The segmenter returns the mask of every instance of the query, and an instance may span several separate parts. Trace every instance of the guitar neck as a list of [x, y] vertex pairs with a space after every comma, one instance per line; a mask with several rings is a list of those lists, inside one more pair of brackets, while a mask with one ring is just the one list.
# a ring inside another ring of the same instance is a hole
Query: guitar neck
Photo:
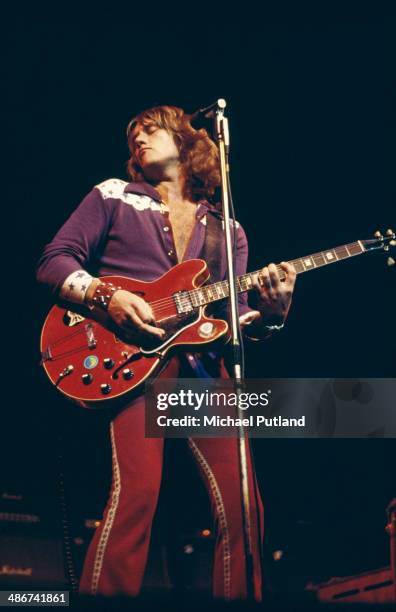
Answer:
[[[297, 274], [299, 274], [364, 253], [368, 250], [364, 245], [362, 241], [358, 241], [333, 248], [328, 250], [315, 253], [307, 256], [292, 260], [288, 262], [293, 266]], [[229, 293], [229, 288], [228, 281], [220, 281], [188, 292], [192, 305], [195, 307], [211, 303], [222, 299], [228, 297]], [[254, 288], [254, 277], [261, 274], [261, 269], [236, 277], [236, 284], [237, 292], [242, 293], [250, 290]], [[278, 263], [277, 268], [281, 280], [285, 279], [285, 273]]]

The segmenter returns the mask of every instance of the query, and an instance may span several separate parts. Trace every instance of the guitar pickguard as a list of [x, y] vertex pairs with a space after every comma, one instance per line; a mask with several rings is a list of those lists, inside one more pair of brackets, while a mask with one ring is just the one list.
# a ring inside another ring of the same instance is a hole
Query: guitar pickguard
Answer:
[[195, 309], [191, 312], [172, 316], [158, 323], [157, 326], [165, 331], [165, 336], [161, 338], [158, 338], [154, 336], [144, 336], [141, 334], [134, 336], [128, 336], [128, 338], [123, 338], [124, 341], [140, 346], [142, 353], [147, 355], [147, 354], [159, 352], [165, 348], [174, 337], [184, 329], [198, 320], [200, 314], [199, 309]]
[[72, 310], [67, 310], [64, 315], [63, 320], [64, 324], [69, 327], [72, 327], [76, 325], [85, 319], [86, 318], [81, 315], [76, 313], [71, 311]]

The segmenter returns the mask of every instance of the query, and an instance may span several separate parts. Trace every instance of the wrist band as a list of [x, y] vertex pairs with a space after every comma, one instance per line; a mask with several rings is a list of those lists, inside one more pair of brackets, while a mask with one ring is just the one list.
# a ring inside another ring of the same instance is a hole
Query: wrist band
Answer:
[[67, 301], [79, 304], [83, 304], [85, 300], [85, 296], [88, 288], [94, 278], [84, 270], [80, 269], [70, 274], [65, 280], [60, 290], [59, 294], [61, 298]]
[[117, 290], [122, 288], [117, 286], [110, 282], [103, 282], [101, 281], [96, 288], [92, 300], [92, 304], [91, 308], [97, 306], [106, 311], [107, 311], [112, 297]]

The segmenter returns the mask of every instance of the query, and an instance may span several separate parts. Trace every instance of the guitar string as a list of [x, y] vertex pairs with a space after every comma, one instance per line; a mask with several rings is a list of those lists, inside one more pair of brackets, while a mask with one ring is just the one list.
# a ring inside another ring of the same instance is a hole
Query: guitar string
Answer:
[[[309, 269], [313, 269], [322, 265], [326, 265], [330, 263], [334, 263], [352, 256], [355, 255], [348, 253], [348, 247], [352, 248], [358, 246], [357, 242], [330, 249], [307, 256], [306, 257], [298, 258], [289, 262], [295, 268], [297, 273], [306, 272], [307, 268], [303, 260], [313, 259], [314, 263], [314, 268], [308, 268]], [[159, 305], [163, 306], [167, 303], [173, 306], [173, 296], [147, 303], [151, 306]], [[224, 285], [228, 288], [228, 281], [220, 281], [211, 285], [193, 289], [187, 291], [189, 292], [207, 290], [218, 285]], [[262, 267], [261, 269], [237, 277], [239, 282], [243, 282], [255, 274], [259, 275], [262, 271]], [[335, 260], [330, 260], [325, 257], [325, 253], [333, 252], [335, 255]], [[279, 273], [284, 274], [284, 271], [282, 267], [278, 264], [276, 264], [276, 268]], [[345, 256], [339, 258], [336, 256], [342, 254]], [[242, 289], [243, 292], [251, 288]], [[301, 269], [300, 270], [296, 269], [298, 265]], [[365, 252], [360, 250], [358, 254]], [[221, 296], [215, 299], [222, 299]], [[283, 274], [283, 276], [282, 281], [285, 277]]]
[[[228, 281], [220, 281], [211, 285], [187, 290], [186, 293], [190, 294], [196, 292], [202, 292], [207, 294], [209, 290], [216, 292], [215, 299], [211, 299], [203, 304], [193, 305], [193, 309], [224, 298], [228, 295], [219, 296], [217, 292], [221, 288], [224, 294], [224, 288], [228, 293]], [[147, 303], [152, 307], [156, 314], [161, 316], [164, 313], [171, 307], [173, 308], [175, 304], [173, 296]], [[242, 284], [249, 279], [251, 281], [253, 274], [260, 275], [262, 269], [253, 272], [244, 274], [237, 278], [239, 285], [238, 291], [245, 292], [253, 287], [248, 287], [244, 288]], [[334, 261], [325, 259], [323, 251], [304, 258], [306, 259], [313, 259], [315, 264], [315, 259], [320, 258], [320, 264], [325, 265]], [[296, 264], [302, 266], [301, 270], [296, 270], [297, 273], [305, 272], [307, 268], [303, 263], [302, 258], [290, 261], [290, 262], [296, 269]], [[336, 253], [345, 248], [346, 245], [341, 247], [337, 247], [328, 251], [329, 252], [333, 251]], [[282, 274], [284, 272], [280, 265], [276, 265], [277, 271]], [[65, 339], [59, 339], [53, 346], [57, 345]], [[339, 260], [337, 257], [334, 262]], [[353, 243], [350, 246], [357, 244]], [[352, 255], [347, 254], [347, 257]], [[283, 280], [284, 276], [280, 279]], [[207, 299], [207, 295], [204, 297]]]
[[51, 346], [52, 347], [58, 346], [61, 343], [67, 340], [69, 340], [79, 335], [86, 333], [85, 330], [86, 329], [79, 329], [66, 336], [64, 336], [53, 342]]
[[[289, 261], [296, 269], [296, 264], [302, 266], [302, 269], [295, 271], [298, 273], [305, 272], [307, 269], [303, 262], [304, 259], [310, 259], [314, 260], [320, 258], [320, 265], [324, 265], [338, 261], [337, 254], [341, 254], [341, 251], [347, 250], [347, 255], [342, 259], [365, 252], [360, 250], [359, 253], [348, 253], [347, 247], [354, 247], [359, 244], [357, 242], [330, 249], [325, 252], [319, 252], [305, 257]], [[153, 309], [158, 316], [164, 313], [171, 307], [175, 306], [174, 297], [168, 297], [148, 303]], [[219, 287], [228, 290], [228, 281], [220, 281], [210, 285], [185, 291], [190, 294], [190, 293], [202, 291], [206, 292], [209, 290], [218, 292]], [[85, 330], [80, 329], [72, 334], [61, 338], [52, 343], [48, 348], [56, 347], [63, 342], [71, 339], [80, 334], [84, 334]], [[255, 274], [261, 275], [262, 269], [242, 275], [237, 278], [239, 285], [249, 279]], [[207, 304], [213, 301], [224, 299], [226, 295], [221, 297], [217, 295], [214, 300], [212, 299], [207, 302], [193, 306], [194, 309]], [[335, 260], [327, 260], [324, 255], [329, 252], [333, 252], [336, 256]], [[283, 273], [283, 268], [277, 264], [276, 268], [278, 272]], [[244, 292], [252, 288], [248, 286], [245, 290], [243, 287], [239, 291]]]
[[77, 347], [59, 355], [54, 356], [56, 357], [51, 358], [51, 362], [54, 362], [60, 359], [62, 359], [71, 355], [77, 352], [85, 351], [87, 347], [84, 345], [85, 346]]
[[[154, 315], [162, 316], [171, 306], [172, 308], [175, 306], [174, 297], [168, 297], [153, 302], [149, 302], [149, 305], [153, 307]], [[75, 338], [86, 333], [86, 330], [81, 328], [66, 336], [59, 338], [50, 344], [47, 349], [52, 349], [58, 347], [63, 343]], [[221, 281], [213, 285], [223, 285], [225, 289], [228, 284], [228, 281]], [[205, 289], [205, 292], [210, 286], [206, 287], [199, 288], [191, 290], [193, 291]], [[244, 277], [248, 277], [255, 272], [240, 276], [241, 281]], [[194, 309], [201, 306], [201, 304], [193, 307]], [[63, 356], [66, 356], [70, 354], [70, 353], [64, 353]], [[222, 299], [220, 296], [218, 299]]]
[[[175, 305], [174, 298], [166, 298], [152, 302], [148, 302], [149, 305], [153, 307], [153, 311], [156, 317], [160, 317], [172, 308], [172, 311]], [[71, 334], [60, 338], [47, 347], [47, 350], [57, 347], [63, 343], [86, 333], [86, 330], [81, 328]], [[255, 273], [254, 272], [239, 276], [239, 284]], [[228, 290], [228, 281], [220, 281], [211, 285], [220, 285]], [[211, 286], [194, 289], [192, 291], [203, 290], [207, 291]], [[67, 353], [62, 353], [62, 358], [72, 353], [74, 351], [70, 351]], [[196, 309], [206, 304], [200, 304], [192, 307]], [[227, 296], [217, 297], [217, 299], [222, 299]], [[247, 288], [241, 291], [245, 291], [249, 289]], [[54, 358], [54, 359], [59, 358], [59, 356]], [[81, 350], [80, 348], [75, 350]]]
[[[225, 281], [219, 281], [210, 285], [192, 289], [185, 292], [189, 294], [196, 292], [202, 292], [207, 293], [209, 290], [215, 292], [215, 299], [209, 299], [209, 301], [202, 304], [192, 305], [196, 307], [202, 306], [206, 303], [223, 299], [228, 296], [228, 281], [224, 280]], [[158, 312], [162, 309], [174, 306], [174, 297], [169, 297], [147, 303]], [[242, 275], [236, 278], [240, 286], [239, 291], [244, 292], [254, 287], [249, 285], [245, 288], [241, 285], [247, 281], [247, 280], [252, 281], [252, 276], [256, 274], [260, 276], [262, 269]], [[276, 265], [277, 270], [281, 275], [281, 280], [285, 279], [284, 270], [278, 265]], [[217, 292], [220, 288], [224, 295], [224, 289], [226, 291], [225, 295], [219, 296]]]
[[[203, 291], [206, 292], [209, 290], [216, 292], [219, 288], [228, 290], [228, 281], [224, 280], [225, 281], [219, 281], [210, 285], [191, 289], [184, 292], [188, 293], [201, 292]], [[162, 307], [174, 305], [174, 297], [168, 297], [153, 301], [147, 303], [154, 308], [158, 307]], [[236, 277], [240, 285], [244, 282], [249, 279], [251, 280], [251, 276], [255, 274], [261, 275], [262, 269], [249, 273]], [[219, 296], [217, 295], [213, 301], [213, 299], [208, 302], [215, 301], [222, 299], [228, 295]], [[253, 287], [246, 287], [246, 289], [242, 288], [239, 290], [243, 292], [248, 290]], [[277, 266], [278, 272], [283, 272], [283, 269]], [[195, 307], [197, 307], [204, 304], [199, 304]], [[286, 277], [282, 276], [281, 280]]]

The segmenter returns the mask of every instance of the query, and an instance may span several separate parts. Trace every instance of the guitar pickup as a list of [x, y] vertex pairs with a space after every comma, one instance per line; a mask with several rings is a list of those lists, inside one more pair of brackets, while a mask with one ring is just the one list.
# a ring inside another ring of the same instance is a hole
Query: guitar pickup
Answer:
[[173, 297], [175, 302], [178, 314], [183, 314], [191, 312], [194, 308], [189, 295], [187, 291], [179, 291], [181, 292], [175, 293]]
[[89, 323], [85, 325], [85, 329], [88, 342], [88, 349], [92, 349], [96, 348], [97, 344], [97, 341], [95, 337], [93, 329], [93, 323]]

